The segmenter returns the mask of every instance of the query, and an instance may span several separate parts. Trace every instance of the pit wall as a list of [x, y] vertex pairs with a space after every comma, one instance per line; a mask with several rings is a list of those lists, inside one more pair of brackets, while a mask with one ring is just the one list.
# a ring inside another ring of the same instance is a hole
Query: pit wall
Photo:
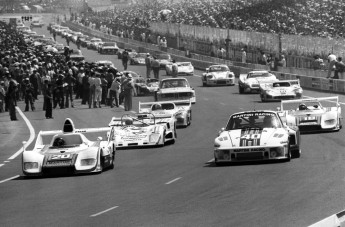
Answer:
[[[143, 42], [126, 38], [121, 38], [116, 36], [103, 33], [100, 31], [91, 29], [81, 25], [69, 21], [61, 23], [63, 26], [67, 26], [74, 30], [79, 31], [90, 36], [99, 37], [106, 41], [115, 41], [120, 48], [130, 48], [134, 49], [138, 52], [146, 52], [150, 53], [159, 52], [166, 52], [172, 55], [173, 58], [177, 61], [186, 61], [191, 62], [196, 69], [203, 70], [213, 64], [224, 64], [228, 65], [238, 78], [240, 74], [245, 74], [253, 70], [271, 70], [268, 66], [264, 65], [241, 63], [213, 57], [190, 53], [172, 48], [163, 48], [156, 45]], [[273, 71], [279, 80], [284, 80], [299, 79], [302, 87], [306, 89], [310, 89], [320, 91], [345, 94], [345, 79], [335, 80], [326, 78], [328, 72], [323, 70], [304, 69], [300, 69], [289, 67], [278, 67], [278, 71]]]

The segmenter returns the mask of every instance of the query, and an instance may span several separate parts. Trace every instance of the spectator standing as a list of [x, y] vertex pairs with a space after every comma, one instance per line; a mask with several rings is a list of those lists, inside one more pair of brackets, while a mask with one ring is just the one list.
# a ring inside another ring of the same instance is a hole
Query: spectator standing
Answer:
[[174, 58], [172, 66], [172, 77], [177, 77], [178, 75], [178, 66]]
[[124, 89], [125, 85], [128, 81], [127, 80], [127, 76], [122, 73], [121, 72], [120, 85], [121, 83], [119, 98], [119, 104], [121, 105], [123, 103], [124, 97]]
[[106, 99], [107, 100], [108, 87], [108, 83], [106, 79], [104, 74], [102, 74], [101, 77], [101, 86], [102, 90], [101, 95], [101, 104], [102, 104], [106, 105], [107, 103]]
[[16, 93], [17, 85], [15, 81], [10, 79], [9, 84], [6, 94], [6, 100], [11, 121], [16, 121], [18, 120], [16, 116], [15, 105], [16, 107]]
[[152, 60], [152, 64], [151, 66], [154, 74], [154, 78], [159, 79], [159, 76], [160, 64], [157, 58], [157, 57], [154, 56], [154, 59]]
[[62, 73], [63, 73], [62, 70], [58, 76], [58, 78], [55, 83], [54, 97], [53, 102], [54, 110], [57, 106], [58, 103], [60, 107], [60, 109], [64, 109], [64, 98], [63, 81], [64, 77]]
[[321, 59], [319, 55], [315, 55], [314, 58], [313, 64], [313, 68], [314, 70], [321, 69], [324, 67], [324, 63], [323, 59]]
[[157, 39], [157, 41], [156, 42], [158, 46], [160, 46], [160, 42], [161, 38], [158, 34]]
[[97, 103], [99, 108], [101, 108], [101, 104], [102, 88], [102, 84], [101, 77], [100, 79], [101, 74], [97, 73], [95, 79], [94, 77], [95, 91], [95, 102], [94, 106], [96, 106], [97, 108]]
[[66, 38], [65, 36], [67, 46], [69, 46], [69, 43], [70, 41], [67, 35]]
[[287, 66], [286, 61], [285, 55], [282, 54], [280, 58], [280, 66], [282, 67], [286, 67]]
[[344, 77], [345, 65], [343, 61], [342, 62], [342, 57], [338, 57], [336, 62], [335, 63], [335, 71], [333, 79], [343, 79]]
[[93, 108], [97, 108], [95, 101], [95, 83], [94, 72], [91, 72], [91, 74], [89, 78], [88, 77], [89, 89], [89, 107], [90, 109], [93, 104]]
[[65, 108], [69, 108], [69, 98], [70, 100], [72, 109], [74, 107], [73, 98], [73, 89], [75, 82], [75, 78], [73, 76], [73, 72], [70, 68], [64, 80], [64, 88], [66, 100], [65, 101]]
[[90, 84], [89, 83], [89, 73], [88, 71], [82, 79], [82, 103], [80, 104], [85, 105], [87, 104], [85, 103], [89, 103]]
[[119, 94], [121, 86], [120, 79], [118, 76], [117, 78], [115, 78], [111, 84], [110, 91], [110, 104], [112, 109], [114, 106], [114, 99], [115, 101], [115, 106], [118, 107], [119, 107]]
[[242, 63], [246, 63], [246, 59], [247, 55], [246, 51], [243, 47], [241, 50], [242, 52], [242, 56], [241, 54], [242, 59]]
[[76, 44], [79, 51], [80, 49], [81, 42], [80, 37], [77, 37]]
[[4, 85], [5, 87], [5, 85], [4, 81], [1, 81], [0, 84], [0, 113], [3, 112], [4, 112], [5, 94], [6, 96]]
[[124, 91], [124, 105], [125, 111], [131, 111], [132, 109], [132, 99], [133, 95], [136, 96], [135, 87], [133, 81], [132, 75], [128, 73], [127, 74], [127, 79], [128, 77], [126, 84], [125, 82]]
[[335, 65], [337, 58], [334, 54], [330, 53], [329, 52], [328, 59], [329, 64], [327, 78], [330, 78], [333, 70], [334, 70], [335, 66]]
[[151, 62], [152, 60], [149, 53], [147, 53], [145, 60], [146, 70], [146, 74], [147, 78], [150, 78], [151, 68]]
[[24, 80], [25, 94], [25, 112], [29, 111], [29, 105], [31, 106], [31, 110], [33, 111], [35, 110], [34, 101], [34, 88], [32, 84], [30, 83], [29, 78], [27, 78]]
[[129, 54], [127, 50], [125, 49], [122, 54], [122, 63], [124, 67], [124, 70], [127, 70], [128, 62], [129, 58]]
[[53, 119], [52, 114], [52, 85], [49, 83], [47, 83], [47, 85], [44, 95], [44, 100], [46, 109], [44, 110], [46, 111], [45, 114], [46, 119]]

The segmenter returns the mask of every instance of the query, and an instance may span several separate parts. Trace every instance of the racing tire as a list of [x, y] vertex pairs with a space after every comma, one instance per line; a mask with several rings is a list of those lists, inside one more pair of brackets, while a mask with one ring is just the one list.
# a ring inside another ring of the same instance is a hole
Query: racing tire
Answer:
[[111, 164], [109, 165], [109, 169], [114, 169], [115, 155], [115, 151], [111, 152], [113, 153], [112, 156]]
[[203, 87], [207, 87], [207, 83], [204, 81], [202, 81], [202, 83]]
[[239, 85], [239, 93], [242, 94], [244, 93], [244, 88]]
[[188, 115], [186, 127], [190, 125], [191, 125], [191, 119]]
[[340, 117], [339, 120], [339, 127], [338, 132], [341, 128], [342, 130], [342, 122]]
[[174, 128], [174, 138], [175, 136], [174, 142], [177, 137], [177, 132], [176, 127], [177, 129], [176, 125], [175, 123]]
[[290, 162], [292, 157], [291, 153], [290, 146], [288, 146], [288, 153], [287, 157], [286, 162]]
[[100, 165], [100, 171], [97, 173], [101, 174], [103, 172], [104, 166], [104, 158], [101, 156], [102, 150], [99, 155]]
[[166, 131], [163, 132], [162, 143], [161, 142], [160, 147], [164, 147], [165, 145], [165, 137]]
[[294, 158], [295, 159], [296, 158], [300, 158], [301, 154], [301, 150], [299, 148], [298, 150], [294, 150], [291, 155], [293, 159]]
[[262, 102], [266, 102], [265, 96], [262, 94], [260, 94], [260, 97]]

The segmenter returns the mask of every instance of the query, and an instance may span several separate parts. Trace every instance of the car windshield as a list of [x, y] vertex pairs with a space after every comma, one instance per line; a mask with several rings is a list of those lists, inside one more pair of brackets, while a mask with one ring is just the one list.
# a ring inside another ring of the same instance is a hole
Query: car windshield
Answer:
[[191, 65], [191, 63], [189, 62], [185, 62], [187, 63], [178, 63], [178, 66], [182, 67], [186, 67], [187, 65], [187, 67]]
[[167, 88], [182, 87], [189, 87], [189, 85], [187, 81], [183, 79], [172, 79], [168, 80], [165, 80], [161, 82], [161, 86], [159, 87], [163, 88]]
[[145, 53], [139, 53], [134, 56], [137, 58], [145, 58], [147, 54]]
[[227, 125], [226, 130], [246, 129], [251, 128], [260, 128], [258, 129], [267, 128], [281, 128], [282, 126], [281, 122], [279, 118], [275, 113], [269, 112], [253, 112], [249, 113], [244, 113], [232, 115]]
[[102, 45], [104, 46], [115, 46], [115, 43], [111, 42], [107, 42]]
[[258, 73], [260, 72], [254, 72], [256, 73], [252, 73], [248, 74], [248, 77], [246, 78], [251, 78], [266, 77], [270, 77], [271, 75], [270, 73], [266, 72], [262, 72]]
[[229, 68], [226, 66], [213, 66], [209, 68], [209, 72], [218, 72], [229, 71]]
[[159, 59], [163, 59], [167, 60], [171, 59], [170, 56], [171, 55], [164, 54], [161, 54], [157, 55], [158, 60]]
[[80, 134], [63, 134], [59, 135], [55, 135], [52, 140], [51, 143], [51, 147], [55, 148], [56, 147], [64, 147], [68, 146], [70, 147], [77, 146], [83, 143], [83, 141]]
[[281, 82], [277, 83], [273, 83], [273, 87], [289, 87], [292, 85], [288, 82]]

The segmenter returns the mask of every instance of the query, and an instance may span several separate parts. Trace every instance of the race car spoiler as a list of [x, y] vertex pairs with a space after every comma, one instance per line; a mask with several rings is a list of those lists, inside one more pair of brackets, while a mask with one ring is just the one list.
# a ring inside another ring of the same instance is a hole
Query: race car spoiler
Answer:
[[283, 106], [284, 104], [293, 103], [302, 103], [306, 102], [321, 101], [327, 101], [336, 103], [337, 106], [339, 106], [339, 97], [337, 96], [331, 96], [333, 97], [328, 97], [312, 98], [301, 99], [289, 100], [282, 100], [281, 103], [281, 111], [283, 111]]
[[294, 79], [296, 80], [285, 80], [273, 81], [269, 81], [259, 82], [259, 85], [261, 89], [269, 88], [275, 83], [281, 83], [288, 82], [292, 85], [296, 85], [300, 86], [300, 80], [298, 79]]
[[[153, 105], [158, 104], [173, 104], [175, 108], [177, 105], [181, 105], [185, 104], [189, 106], [191, 106], [191, 100], [189, 99], [187, 100], [179, 100], [165, 101], [147, 102], [140, 102], [139, 100], [139, 113], [143, 113], [147, 112], [147, 113], [151, 112], [152, 108]], [[143, 106], [145, 107], [147, 108], [143, 108]], [[164, 108], [163, 109], [164, 111]]]

